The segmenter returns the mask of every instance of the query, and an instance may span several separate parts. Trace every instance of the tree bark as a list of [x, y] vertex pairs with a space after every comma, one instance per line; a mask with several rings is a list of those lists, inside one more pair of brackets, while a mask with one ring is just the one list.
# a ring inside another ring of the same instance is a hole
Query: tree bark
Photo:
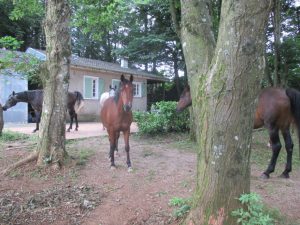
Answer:
[[47, 47], [46, 52], [47, 59], [46, 62], [47, 72], [44, 78], [44, 92], [43, 107], [41, 123], [41, 128], [39, 133], [39, 137], [37, 149], [39, 153], [37, 163], [38, 165], [47, 164], [53, 164], [54, 166], [58, 166], [62, 165], [65, 156], [67, 155], [65, 149], [65, 125], [67, 96], [69, 83], [69, 73], [70, 57], [71, 53], [70, 46], [69, 21], [70, 13], [69, 5], [67, 0], [48, 0], [46, 8], [46, 17], [44, 23]]
[[222, 1], [222, 11], [217, 43], [215, 48], [214, 38], [212, 32], [211, 20], [208, 10], [208, 0], [181, 0], [182, 8], [182, 36], [184, 53], [190, 82], [194, 114], [196, 116], [198, 148], [197, 175], [197, 183], [193, 201], [193, 207], [186, 221], [187, 224], [231, 225], [237, 224], [236, 219], [230, 216], [232, 210], [241, 207], [237, 199], [242, 194], [250, 191], [250, 160], [251, 141], [255, 103], [259, 87], [259, 81], [263, 77], [265, 66], [264, 51], [265, 47], [264, 36], [269, 12], [271, 8], [271, 0], [255, 0], [251, 1], [245, 0], [236, 1], [230, 0]]
[[2, 136], [2, 132], [4, 124], [3, 115], [3, 111], [1, 103], [0, 105], [0, 136]]
[[281, 27], [281, 0], [274, 0], [274, 14], [273, 18], [274, 32], [274, 85], [276, 86], [280, 86], [282, 85], [282, 81], [280, 73], [280, 49]]

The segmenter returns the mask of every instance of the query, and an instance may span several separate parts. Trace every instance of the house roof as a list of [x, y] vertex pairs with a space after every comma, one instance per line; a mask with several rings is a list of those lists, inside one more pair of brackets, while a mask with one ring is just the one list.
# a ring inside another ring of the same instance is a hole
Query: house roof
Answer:
[[[141, 70], [128, 68], [121, 67], [121, 65], [114, 63], [106, 62], [104, 61], [85, 58], [80, 57], [73, 55], [71, 57], [71, 66], [86, 68], [90, 68], [100, 70], [110, 71], [122, 73], [131, 74], [138, 76], [143, 77], [147, 79], [161, 81], [168, 81], [170, 80], [166, 78], [155, 74], [146, 72]], [[35, 56], [42, 60], [46, 60], [46, 58], [45, 51], [31, 48], [27, 48], [26, 52]]]

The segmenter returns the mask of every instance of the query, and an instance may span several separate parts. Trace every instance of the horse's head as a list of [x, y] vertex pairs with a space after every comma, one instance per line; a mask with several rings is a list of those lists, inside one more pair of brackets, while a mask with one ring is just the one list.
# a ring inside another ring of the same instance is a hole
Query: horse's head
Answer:
[[4, 106], [2, 107], [4, 111], [5, 111], [10, 108], [14, 106], [19, 102], [18, 99], [18, 94], [13, 91], [11, 95], [10, 94]]
[[111, 97], [115, 96], [116, 91], [117, 87], [115, 84], [115, 87], [112, 87], [110, 84], [109, 89], [110, 89], [109, 92], [109, 96]]
[[192, 100], [190, 90], [190, 86], [188, 85], [186, 85], [183, 91], [177, 104], [176, 111], [179, 112], [183, 111], [186, 108], [192, 105]]
[[133, 76], [131, 75], [129, 80], [126, 79], [122, 73], [121, 78], [120, 87], [120, 98], [122, 102], [124, 111], [128, 112], [130, 111], [132, 107], [133, 95]]

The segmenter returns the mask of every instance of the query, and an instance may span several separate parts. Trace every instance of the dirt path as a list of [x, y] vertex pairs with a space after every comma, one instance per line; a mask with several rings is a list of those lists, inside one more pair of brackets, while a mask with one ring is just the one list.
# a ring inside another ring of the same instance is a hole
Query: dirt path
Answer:
[[[34, 169], [34, 165], [29, 165], [11, 174], [7, 177], [0, 176], [0, 224], [54, 224], [58, 225], [67, 224], [102, 225], [141, 225], [180, 224], [172, 215], [174, 208], [168, 205], [170, 199], [174, 197], [191, 197], [194, 186], [196, 159], [192, 144], [186, 142], [187, 136], [183, 135], [172, 136], [142, 139], [136, 136], [131, 136], [131, 159], [134, 169], [132, 173], [127, 173], [126, 158], [122, 136], [120, 142], [120, 156], [116, 158], [117, 170], [109, 169], [108, 154], [109, 146], [107, 137], [95, 137], [71, 142], [68, 146], [68, 152], [76, 157], [77, 165], [72, 164], [65, 168], [59, 173], [52, 174], [48, 171]], [[298, 219], [300, 225], [300, 170], [293, 171], [289, 180], [275, 178], [265, 181], [258, 179], [261, 171], [253, 166], [252, 171], [252, 182], [251, 189], [261, 194], [264, 199], [270, 206], [280, 209], [281, 213], [294, 219]], [[13, 161], [28, 154], [24, 149], [11, 149], [3, 145], [0, 154], [0, 166], [1, 170]], [[4, 212], [10, 212], [9, 218]], [[18, 145], [25, 145], [21, 141]], [[5, 222], [1, 221], [1, 215]]]

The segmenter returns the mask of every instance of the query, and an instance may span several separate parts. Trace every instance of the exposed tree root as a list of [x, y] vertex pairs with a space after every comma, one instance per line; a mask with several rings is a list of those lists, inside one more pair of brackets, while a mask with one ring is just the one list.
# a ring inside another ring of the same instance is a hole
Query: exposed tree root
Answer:
[[32, 161], [37, 160], [38, 156], [38, 152], [35, 152], [33, 153], [26, 158], [21, 160], [20, 160], [7, 168], [3, 172], [4, 175], [8, 175], [11, 171], [15, 169]]

